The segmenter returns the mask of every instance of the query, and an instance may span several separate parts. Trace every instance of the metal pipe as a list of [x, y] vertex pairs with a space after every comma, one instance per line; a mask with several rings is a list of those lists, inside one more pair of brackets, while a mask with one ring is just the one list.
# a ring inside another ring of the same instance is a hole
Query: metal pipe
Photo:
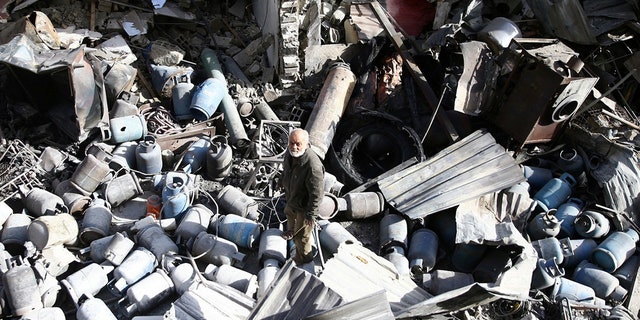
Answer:
[[[247, 146], [250, 141], [246, 132], [234, 100], [229, 94], [227, 89], [221, 103], [221, 108], [224, 115], [224, 119], [225, 125], [230, 135], [230, 142], [240, 148]], [[204, 48], [201, 54], [201, 60], [209, 76], [224, 81], [226, 86], [227, 82], [222, 70], [222, 68], [215, 52], [209, 48]]]
[[330, 69], [308, 120], [305, 128], [309, 133], [309, 137], [312, 148], [323, 160], [331, 144], [339, 122], [346, 108], [354, 88], [356, 80], [355, 74], [351, 71], [349, 65], [341, 62], [336, 62]]

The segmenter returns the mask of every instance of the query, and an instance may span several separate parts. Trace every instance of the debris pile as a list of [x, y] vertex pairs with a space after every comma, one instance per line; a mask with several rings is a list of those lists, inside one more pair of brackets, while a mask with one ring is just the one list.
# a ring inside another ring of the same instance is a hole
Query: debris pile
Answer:
[[[471, 0], [461, 1], [161, 1], [7, 1], [0, 12], [0, 229], [1, 316], [10, 319], [224, 319], [303, 318], [394, 319], [445, 317], [476, 319], [636, 319], [640, 310], [638, 198], [638, 106], [640, 9], [636, 2], [622, 0], [600, 1]], [[325, 164], [324, 196], [313, 235], [315, 260], [298, 267], [292, 261], [293, 243], [281, 237], [286, 228], [285, 199], [279, 181], [290, 130], [303, 127], [310, 133], [311, 147]]]

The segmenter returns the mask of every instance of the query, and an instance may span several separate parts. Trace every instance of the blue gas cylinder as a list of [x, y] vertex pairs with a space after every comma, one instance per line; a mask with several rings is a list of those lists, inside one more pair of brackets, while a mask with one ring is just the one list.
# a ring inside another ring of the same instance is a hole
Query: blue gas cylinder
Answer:
[[559, 205], [568, 200], [572, 193], [572, 189], [577, 183], [574, 177], [570, 174], [565, 172], [560, 177], [552, 179], [548, 182], [534, 195], [533, 199], [538, 201], [543, 204], [549, 209], [556, 209]]

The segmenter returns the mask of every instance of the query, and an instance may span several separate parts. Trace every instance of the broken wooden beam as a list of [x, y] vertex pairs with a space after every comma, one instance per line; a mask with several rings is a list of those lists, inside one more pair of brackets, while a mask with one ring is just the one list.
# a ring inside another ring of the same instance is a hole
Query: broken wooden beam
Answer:
[[445, 113], [437, 108], [438, 104], [438, 99], [429, 84], [424, 75], [415, 62], [404, 44], [404, 40], [402, 35], [396, 31], [386, 14], [386, 12], [377, 1], [373, 1], [371, 4], [374, 11], [383, 25], [389, 37], [392, 41], [394, 45], [401, 55], [409, 72], [427, 101], [430, 107], [433, 111], [432, 117], [437, 117], [438, 120], [447, 132], [451, 142], [455, 142], [459, 139], [459, 135], [450, 120]]

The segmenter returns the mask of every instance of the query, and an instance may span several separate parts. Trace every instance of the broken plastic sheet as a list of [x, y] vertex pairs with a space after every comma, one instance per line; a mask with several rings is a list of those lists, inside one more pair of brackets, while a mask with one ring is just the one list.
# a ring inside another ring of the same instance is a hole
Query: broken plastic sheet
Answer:
[[193, 21], [197, 18], [194, 13], [183, 10], [178, 4], [171, 2], [164, 4], [161, 8], [154, 8], [154, 14], [156, 15], [165, 16], [174, 18], [189, 21]]
[[101, 40], [102, 34], [98, 32], [87, 29], [76, 29], [73, 25], [64, 29], [57, 29], [61, 48], [72, 49], [79, 48], [87, 38], [93, 41]]
[[522, 252], [511, 268], [507, 269], [494, 283], [476, 283], [435, 296], [394, 315], [399, 319], [453, 312], [477, 306], [484, 305], [499, 299], [522, 300], [528, 300], [532, 274], [535, 269], [538, 258], [537, 253], [533, 247], [522, 235], [511, 221], [510, 215], [515, 211], [519, 215], [527, 215], [528, 207], [525, 202], [521, 202], [513, 194], [497, 192], [485, 195], [465, 202], [459, 205], [456, 214], [456, 243], [465, 241], [499, 246], [516, 245], [522, 248]]
[[367, 42], [369, 40], [381, 34], [384, 30], [380, 22], [374, 12], [370, 4], [366, 3], [367, 4], [352, 4], [350, 8], [350, 15], [353, 22], [356, 27], [358, 38], [361, 41]]
[[604, 160], [592, 171], [592, 175], [598, 182], [601, 186], [605, 197], [605, 204], [610, 208], [619, 212], [625, 212], [636, 221], [635, 212], [640, 212], [640, 205], [637, 200], [640, 195], [640, 182], [638, 178], [640, 175], [640, 169], [638, 155], [635, 151], [612, 144], [612, 147]]
[[483, 42], [475, 41], [471, 41], [460, 44], [464, 61], [464, 67], [463, 72], [458, 82], [454, 106], [454, 110], [464, 113], [468, 115], [477, 116], [482, 113], [483, 102], [487, 99], [487, 95], [491, 92], [498, 74], [498, 69], [491, 57], [491, 51], [487, 45]]
[[26, 35], [18, 35], [6, 44], [0, 45], [0, 61], [37, 73], [44, 62], [54, 58], [56, 54], [42, 43], [35, 43], [29, 39]]
[[130, 64], [136, 61], [137, 59], [136, 55], [132, 51], [127, 42], [121, 35], [116, 35], [111, 38], [103, 42], [96, 46], [97, 51], [93, 54], [103, 60], [116, 62], [115, 61], [125, 64]]
[[518, 260], [511, 268], [507, 270], [492, 284], [486, 284], [486, 288], [499, 294], [522, 300], [528, 298], [532, 274], [536, 266], [538, 258], [537, 253], [529, 241], [527, 241], [513, 223], [510, 216], [514, 213], [521, 216], [529, 212], [533, 205], [514, 201], [503, 201], [509, 197], [506, 193], [492, 193], [467, 201], [459, 205], [456, 212], [456, 243], [474, 243], [501, 246], [515, 245], [523, 248]]
[[146, 22], [141, 19], [137, 12], [132, 10], [122, 17], [121, 25], [123, 29], [127, 34], [128, 36], [132, 37], [143, 34], [147, 34], [147, 26]]
[[154, 8], [157, 9], [161, 8], [165, 5], [166, 1], [167, 0], [153, 0], [151, 1]]

